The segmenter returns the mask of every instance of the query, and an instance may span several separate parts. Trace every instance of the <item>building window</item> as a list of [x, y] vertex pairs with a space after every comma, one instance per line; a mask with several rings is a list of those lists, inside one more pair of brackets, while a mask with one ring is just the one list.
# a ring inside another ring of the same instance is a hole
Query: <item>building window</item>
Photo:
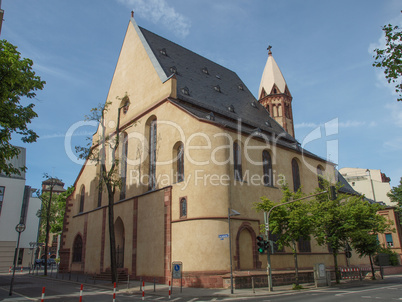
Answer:
[[331, 243], [327, 243], [328, 252], [330, 253], [334, 253], [333, 252], [332, 244]]
[[153, 120], [152, 120], [150, 125], [149, 140], [149, 190], [154, 190], [156, 187], [156, 155], [157, 133], [157, 120], [155, 119]]
[[310, 239], [308, 238], [300, 238], [298, 241], [298, 246], [299, 252], [303, 252], [307, 253], [311, 252], [311, 246]]
[[187, 216], [187, 202], [186, 198], [181, 198], [180, 203], [180, 218], [186, 218]]
[[387, 247], [392, 247], [394, 246], [393, 241], [392, 234], [388, 233], [389, 234], [385, 234], [387, 245]]
[[74, 241], [73, 248], [73, 257], [72, 261], [75, 262], [81, 262], [82, 260], [82, 247], [83, 249], [82, 241], [82, 237], [79, 235], [78, 234]]
[[121, 181], [120, 200], [127, 198], [126, 197], [126, 186], [127, 180], [126, 182], [127, 176], [127, 165], [128, 145], [128, 137], [127, 133], [124, 132], [122, 136], [122, 145], [121, 164]]
[[234, 179], [238, 181], [242, 181], [242, 174], [241, 149], [238, 143], [235, 142], [233, 145], [233, 149], [234, 165]]
[[100, 167], [99, 177], [98, 192], [98, 196], [97, 207], [101, 207], [102, 203], [103, 184], [103, 166], [101, 162]]
[[320, 166], [318, 166], [317, 169], [317, 175], [318, 181], [318, 185], [320, 189], [324, 189], [323, 172], [323, 168]]
[[0, 186], [0, 213], [1, 215], [2, 206], [4, 198], [5, 188], [4, 186]]
[[184, 179], [184, 147], [181, 143], [177, 150], [177, 182], [182, 182]]
[[83, 186], [81, 190], [80, 197], [80, 202], [79, 213], [82, 213], [84, 211], [84, 207], [85, 193], [85, 186]]
[[297, 192], [299, 189], [301, 185], [300, 181], [299, 166], [296, 159], [294, 159], [296, 158], [292, 159], [292, 172], [293, 180], [294, 192]]
[[271, 157], [268, 151], [264, 150], [262, 153], [263, 165], [263, 182], [265, 186], [273, 186], [272, 171], [272, 162]]

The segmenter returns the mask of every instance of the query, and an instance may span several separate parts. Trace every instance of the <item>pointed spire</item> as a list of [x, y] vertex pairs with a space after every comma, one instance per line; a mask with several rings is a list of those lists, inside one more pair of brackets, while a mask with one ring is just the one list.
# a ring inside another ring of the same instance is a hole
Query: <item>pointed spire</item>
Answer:
[[286, 82], [279, 68], [272, 55], [272, 51], [271, 50], [272, 46], [268, 46], [267, 51], [268, 49], [268, 57], [263, 73], [259, 89], [258, 95], [259, 99], [263, 90], [264, 90], [266, 94], [271, 94], [272, 88], [273, 90], [274, 85], [279, 89], [279, 93], [285, 93], [286, 86]]

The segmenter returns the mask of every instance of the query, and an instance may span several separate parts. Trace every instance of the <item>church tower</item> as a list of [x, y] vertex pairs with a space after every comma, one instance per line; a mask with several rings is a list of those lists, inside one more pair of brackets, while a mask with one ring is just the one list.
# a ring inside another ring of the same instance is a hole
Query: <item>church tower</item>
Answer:
[[272, 55], [271, 46], [268, 46], [268, 58], [263, 73], [258, 94], [260, 104], [264, 106], [275, 120], [291, 135], [295, 138], [292, 108], [292, 97], [290, 93], [285, 80], [281, 72]]

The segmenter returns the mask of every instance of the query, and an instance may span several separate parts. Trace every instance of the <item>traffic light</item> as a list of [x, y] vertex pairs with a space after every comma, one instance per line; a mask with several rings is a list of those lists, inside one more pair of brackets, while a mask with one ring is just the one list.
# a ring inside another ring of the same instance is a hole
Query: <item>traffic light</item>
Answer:
[[337, 196], [336, 187], [334, 186], [330, 186], [330, 199], [332, 200], [336, 200]]
[[258, 252], [261, 254], [263, 254], [265, 250], [265, 242], [263, 236], [260, 235], [256, 237], [257, 242]]

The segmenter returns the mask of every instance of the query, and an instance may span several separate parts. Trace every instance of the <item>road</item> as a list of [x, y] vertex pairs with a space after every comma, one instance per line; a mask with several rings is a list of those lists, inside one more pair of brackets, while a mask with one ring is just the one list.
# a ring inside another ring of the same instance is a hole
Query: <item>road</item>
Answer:
[[[273, 293], [269, 293], [264, 289], [257, 289], [254, 295], [250, 289], [244, 290], [235, 290], [235, 295], [230, 295], [227, 290], [216, 290], [194, 289], [184, 288], [182, 294], [176, 289], [169, 301], [166, 287], [154, 293], [148, 285], [144, 301], [166, 301], [189, 302], [218, 301], [241, 301], [288, 302], [314, 302], [323, 301], [327, 302], [338, 301], [346, 302], [350, 301], [354, 302], [385, 301], [389, 302], [396, 301], [402, 301], [402, 276], [395, 276], [377, 281], [361, 282], [357, 281], [339, 286], [328, 287], [316, 289], [312, 288], [298, 291], [283, 291], [278, 288]], [[40, 276], [18, 275], [15, 280], [12, 297], [8, 296], [11, 277], [7, 275], [0, 275], [0, 301], [10, 302], [29, 301], [40, 301], [43, 286], [45, 286], [45, 301], [62, 302], [79, 301], [80, 283], [46, 278]], [[113, 287], [109, 284], [104, 284], [100, 286], [85, 284], [82, 301], [87, 302], [95, 301], [100, 302], [106, 301], [111, 302], [113, 298]], [[142, 301], [142, 296], [138, 287], [128, 292], [123, 288], [116, 295], [116, 302], [135, 301]]]

